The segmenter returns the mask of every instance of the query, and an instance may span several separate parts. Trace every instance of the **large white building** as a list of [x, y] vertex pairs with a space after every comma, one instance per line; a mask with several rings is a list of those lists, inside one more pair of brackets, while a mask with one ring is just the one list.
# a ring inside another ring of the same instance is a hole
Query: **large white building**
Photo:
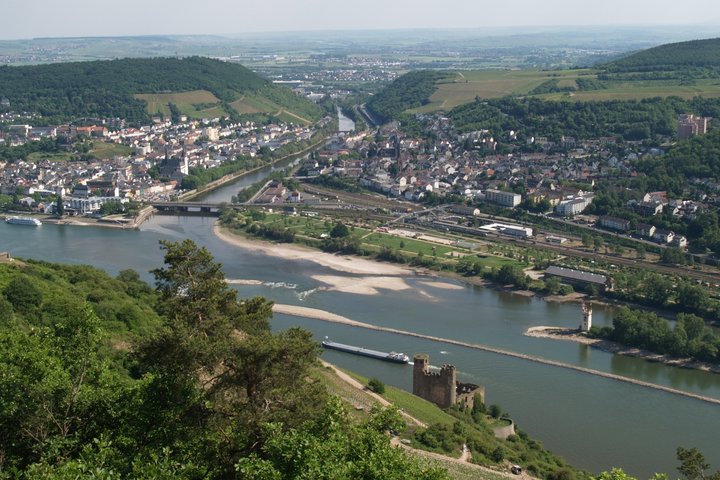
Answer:
[[500, 191], [500, 190], [489, 189], [485, 191], [485, 198], [487, 201], [508, 207], [515, 207], [519, 205], [522, 200], [522, 195], [511, 192]]
[[555, 212], [559, 215], [564, 216], [572, 216], [582, 213], [592, 202], [593, 198], [593, 194], [585, 194], [585, 195], [560, 202], [555, 208]]

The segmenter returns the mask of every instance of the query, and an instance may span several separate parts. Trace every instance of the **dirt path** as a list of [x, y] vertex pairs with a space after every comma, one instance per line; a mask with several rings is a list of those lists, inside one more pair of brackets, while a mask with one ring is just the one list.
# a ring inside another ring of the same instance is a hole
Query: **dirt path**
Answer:
[[[507, 472], [495, 470], [469, 462], [471, 455], [470, 450], [463, 444], [463, 454], [458, 458], [451, 457], [440, 454], [417, 449], [409, 446], [402, 443], [399, 437], [395, 436], [391, 439], [391, 444], [402, 448], [414, 455], [436, 460], [442, 462], [449, 462], [461, 464], [469, 468], [484, 472], [493, 475], [520, 480], [531, 480], [534, 478], [524, 474], [518, 476]], [[352, 377], [326, 361], [321, 360], [322, 365], [329, 368], [342, 380], [351, 386], [365, 393], [378, 401], [381, 405], [386, 406], [393, 405], [389, 401], [377, 394], [366, 389], [364, 385]], [[404, 412], [400, 412], [404, 417], [416, 425], [423, 428], [428, 427], [425, 423], [410, 415]]]
[[[332, 369], [337, 376], [344, 381], [355, 388], [367, 394], [384, 406], [390, 406], [393, 404], [381, 396], [369, 390], [361, 383], [349, 375], [343, 372], [333, 365], [322, 360], [321, 361], [324, 366]], [[416, 418], [401, 410], [403, 417], [418, 426], [423, 428], [427, 428], [427, 425]]]

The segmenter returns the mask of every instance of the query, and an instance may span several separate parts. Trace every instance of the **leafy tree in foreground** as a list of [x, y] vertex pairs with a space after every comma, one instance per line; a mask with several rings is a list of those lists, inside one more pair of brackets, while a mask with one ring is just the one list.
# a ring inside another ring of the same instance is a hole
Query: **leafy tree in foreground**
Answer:
[[261, 452], [242, 459], [236, 464], [236, 470], [240, 477], [248, 480], [323, 479], [343, 480], [360, 479], [386, 479], [391, 480], [411, 479], [443, 480], [450, 478], [441, 468], [424, 465], [411, 458], [401, 449], [391, 447], [384, 432], [389, 429], [399, 428], [403, 423], [397, 410], [384, 410], [376, 412], [371, 420], [359, 426], [354, 426], [348, 421], [347, 412], [339, 399], [333, 398], [328, 403], [323, 415], [299, 429], [284, 431], [276, 424], [267, 424], [265, 435], [268, 439]]

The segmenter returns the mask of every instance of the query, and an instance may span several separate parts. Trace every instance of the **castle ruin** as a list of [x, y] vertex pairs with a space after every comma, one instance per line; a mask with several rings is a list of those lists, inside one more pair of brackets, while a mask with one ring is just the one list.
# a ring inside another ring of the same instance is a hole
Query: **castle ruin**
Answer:
[[425, 354], [418, 354], [414, 356], [413, 379], [413, 394], [431, 402], [442, 408], [447, 408], [458, 403], [468, 408], [473, 408], [475, 395], [480, 395], [484, 402], [484, 387], [468, 383], [458, 382], [456, 378], [456, 368], [452, 365], [444, 364], [438, 373], [430, 372], [429, 356]]

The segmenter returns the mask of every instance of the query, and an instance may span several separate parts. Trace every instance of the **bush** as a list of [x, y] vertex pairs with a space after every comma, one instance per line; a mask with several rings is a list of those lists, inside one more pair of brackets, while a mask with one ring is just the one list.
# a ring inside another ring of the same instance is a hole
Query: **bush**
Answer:
[[385, 392], [385, 385], [383, 382], [376, 378], [371, 378], [368, 382], [368, 383], [367, 387], [373, 392], [379, 394], [384, 394]]
[[488, 413], [494, 418], [499, 418], [501, 415], [501, 408], [496, 404], [492, 404], [488, 409]]

